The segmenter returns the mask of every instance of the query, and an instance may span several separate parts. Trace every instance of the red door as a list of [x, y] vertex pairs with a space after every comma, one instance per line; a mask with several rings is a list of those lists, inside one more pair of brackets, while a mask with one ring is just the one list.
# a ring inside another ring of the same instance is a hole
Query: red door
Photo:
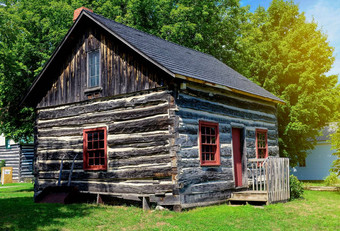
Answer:
[[242, 186], [242, 172], [241, 149], [241, 129], [237, 128], [232, 128], [232, 133], [233, 151], [234, 166], [235, 182], [235, 186], [237, 187]]

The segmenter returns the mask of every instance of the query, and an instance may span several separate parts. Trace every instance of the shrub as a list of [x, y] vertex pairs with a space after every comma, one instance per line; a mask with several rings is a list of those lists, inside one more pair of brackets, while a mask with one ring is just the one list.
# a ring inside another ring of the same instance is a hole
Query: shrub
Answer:
[[303, 193], [304, 193], [303, 184], [303, 183], [298, 180], [296, 176], [292, 175], [290, 175], [290, 199], [294, 199], [302, 197]]
[[1, 160], [0, 163], [0, 168], [5, 167], [5, 160]]
[[335, 172], [331, 172], [330, 175], [327, 176], [324, 180], [325, 185], [328, 186], [335, 186], [340, 185], [340, 180]]

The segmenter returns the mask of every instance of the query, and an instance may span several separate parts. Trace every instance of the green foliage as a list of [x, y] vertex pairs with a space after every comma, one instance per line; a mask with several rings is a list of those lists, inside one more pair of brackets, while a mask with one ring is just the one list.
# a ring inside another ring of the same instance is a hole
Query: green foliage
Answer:
[[234, 60], [231, 58], [235, 52], [235, 42], [241, 21], [245, 20], [244, 15], [246, 8], [240, 8], [237, 0], [200, 1], [196, 0], [84, 0], [37, 0], [21, 0], [19, 1], [3, 1], [4, 5], [0, 5], [0, 122], [0, 132], [13, 139], [17, 142], [23, 139], [27, 139], [33, 133], [34, 117], [33, 109], [29, 108], [20, 109], [18, 103], [32, 82], [34, 77], [38, 75], [56, 47], [72, 25], [73, 11], [82, 6], [92, 9], [96, 13], [141, 30], [198, 50], [209, 53], [230, 64]]
[[338, 86], [337, 91], [337, 101], [335, 102], [337, 106], [336, 108], [337, 108], [336, 112], [335, 112], [333, 121], [337, 122], [332, 125], [335, 126], [335, 130], [336, 129], [335, 133], [331, 134], [331, 139], [332, 149], [336, 151], [332, 154], [338, 158], [334, 160], [332, 164], [331, 171], [335, 173], [338, 176], [340, 176], [340, 86]]
[[6, 164], [5, 160], [1, 160], [0, 163], [0, 168], [7, 166], [6, 165]]
[[326, 178], [325, 176], [324, 182], [326, 186], [340, 186], [340, 179], [337, 175], [336, 173], [332, 172], [331, 171], [330, 176], [329, 174]]
[[278, 105], [278, 116], [280, 156], [290, 158], [290, 162], [293, 167], [306, 156], [306, 151], [313, 148], [316, 142], [315, 138], [321, 128], [331, 121], [332, 116], [336, 109], [334, 104], [335, 98], [339, 96], [339, 91], [336, 91], [337, 76], [325, 74], [331, 69], [334, 59], [333, 53], [334, 48], [330, 46], [326, 36], [318, 27], [316, 22], [307, 22], [304, 13], [300, 13], [297, 5], [292, 1], [273, 0], [268, 9], [260, 7], [253, 13], [249, 13], [249, 20], [242, 25], [242, 34], [237, 41], [240, 47], [236, 69], [247, 77], [285, 101], [286, 105]]
[[303, 184], [303, 183], [299, 181], [297, 177], [293, 175], [290, 175], [290, 179], [289, 177], [290, 183], [290, 194], [291, 198], [289, 199], [296, 199], [302, 197], [303, 193], [304, 193]]

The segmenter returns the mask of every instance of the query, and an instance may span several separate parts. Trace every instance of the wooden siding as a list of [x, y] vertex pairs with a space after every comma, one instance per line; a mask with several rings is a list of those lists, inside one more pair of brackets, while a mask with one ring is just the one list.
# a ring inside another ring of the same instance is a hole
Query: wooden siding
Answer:
[[[236, 95], [223, 95], [215, 91], [207, 89], [205, 90], [194, 84], [187, 84], [187, 89], [180, 91], [176, 101], [178, 121], [178, 126], [176, 144], [179, 151], [177, 153], [178, 182], [180, 189], [181, 201], [182, 207], [189, 207], [207, 203], [220, 202], [230, 197], [230, 193], [235, 189], [233, 164], [232, 141], [231, 131], [233, 127], [237, 127], [242, 128], [243, 132], [242, 156], [243, 176], [242, 181], [244, 186], [248, 186], [247, 171], [247, 158], [255, 158], [255, 128], [268, 129], [268, 147], [270, 156], [278, 156], [278, 137], [276, 113], [276, 109], [275, 105], [253, 100], [248, 101]], [[199, 120], [201, 120], [219, 123], [220, 145], [220, 155], [221, 165], [216, 167], [205, 167], [200, 165], [198, 136], [199, 126]]]
[[[172, 107], [172, 97], [168, 91], [152, 91], [121, 98], [99, 99], [75, 104], [37, 110], [36, 131], [36, 172], [37, 180], [35, 188], [36, 193], [49, 185], [55, 185], [58, 178], [61, 157], [64, 157], [62, 184], [67, 181], [72, 160], [77, 153], [72, 180], [72, 184], [77, 186], [81, 191], [113, 194], [111, 195], [170, 193], [172, 197], [176, 188], [174, 180], [176, 172], [176, 168], [173, 163], [175, 155], [171, 145], [174, 141], [173, 129], [174, 119], [169, 112]], [[86, 128], [102, 127], [107, 126], [108, 160], [108, 168], [104, 171], [83, 171], [83, 142], [82, 131]]]
[[21, 149], [20, 156], [21, 154], [20, 163], [20, 180], [22, 181], [26, 178], [33, 178], [33, 167], [34, 149], [34, 145], [32, 144], [23, 144], [22, 146], [21, 144]]
[[33, 161], [34, 152], [33, 151], [33, 145], [28, 145], [30, 144], [24, 145], [14, 144], [13, 146], [12, 144], [10, 149], [6, 149], [5, 146], [0, 146], [0, 160], [5, 160], [6, 162], [6, 167], [13, 167], [13, 180], [16, 181], [23, 181], [25, 177], [26, 178], [31, 178], [33, 177], [32, 173]]
[[[111, 96], [151, 89], [162, 86], [166, 80], [164, 73], [153, 67], [142, 58], [129, 48], [116, 39], [100, 30], [89, 29], [83, 33], [83, 35], [79, 40], [75, 48], [71, 49], [68, 55], [58, 68], [61, 68], [50, 78], [56, 78], [51, 87], [47, 92], [38, 105], [38, 108], [78, 102], [88, 99], [94, 98]], [[87, 87], [87, 52], [100, 49], [100, 89], [93, 91]]]
[[6, 162], [6, 167], [13, 167], [13, 172], [12, 179], [15, 181], [19, 181], [20, 177], [20, 145], [16, 144], [15, 145], [11, 145], [11, 148], [7, 150], [5, 146], [0, 146], [0, 160], [5, 160]]

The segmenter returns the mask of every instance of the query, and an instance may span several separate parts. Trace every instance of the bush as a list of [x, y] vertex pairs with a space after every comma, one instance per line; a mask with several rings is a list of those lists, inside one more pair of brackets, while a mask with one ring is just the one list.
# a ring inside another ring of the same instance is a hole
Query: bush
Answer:
[[336, 186], [340, 185], [340, 180], [337, 175], [336, 173], [332, 172], [331, 171], [330, 175], [327, 176], [324, 180], [325, 185], [328, 186]]
[[303, 185], [303, 183], [298, 180], [296, 176], [292, 175], [290, 175], [290, 199], [294, 199], [302, 197], [302, 196], [304, 192]]
[[0, 168], [5, 167], [5, 160], [1, 160], [0, 163]]

